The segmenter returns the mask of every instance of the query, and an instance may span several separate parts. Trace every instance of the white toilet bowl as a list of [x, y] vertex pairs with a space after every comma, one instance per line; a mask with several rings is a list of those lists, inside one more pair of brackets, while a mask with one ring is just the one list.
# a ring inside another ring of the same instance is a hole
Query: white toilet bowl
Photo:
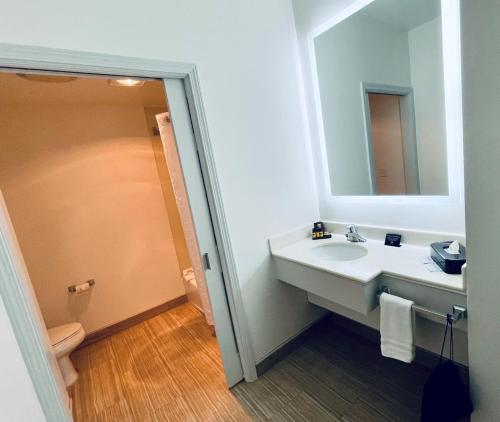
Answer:
[[75, 369], [69, 357], [70, 353], [76, 349], [81, 344], [85, 337], [85, 331], [80, 323], [70, 323], [48, 329], [48, 334], [64, 380], [67, 387], [68, 387], [74, 384], [78, 378], [78, 374]]

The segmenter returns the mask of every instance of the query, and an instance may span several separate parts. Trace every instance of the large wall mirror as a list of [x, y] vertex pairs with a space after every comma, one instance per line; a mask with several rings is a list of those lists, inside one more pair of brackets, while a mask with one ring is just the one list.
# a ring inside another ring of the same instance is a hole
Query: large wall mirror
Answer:
[[365, 7], [318, 34], [312, 40], [313, 57], [318, 106], [331, 194], [336, 196], [391, 195], [449, 195], [444, 69], [443, 64], [443, 31], [440, 0], [374, 0]]

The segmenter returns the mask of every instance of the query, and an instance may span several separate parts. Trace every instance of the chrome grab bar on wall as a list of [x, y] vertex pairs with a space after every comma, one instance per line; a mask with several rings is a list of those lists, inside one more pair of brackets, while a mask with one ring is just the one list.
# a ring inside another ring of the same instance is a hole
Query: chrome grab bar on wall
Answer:
[[[446, 322], [448, 314], [444, 314], [415, 304], [412, 307], [415, 313], [417, 313], [432, 319], [442, 319]], [[448, 315], [451, 315], [451, 322], [457, 322], [466, 318], [467, 308], [463, 306], [457, 305], [453, 305], [452, 312]], [[381, 294], [386, 293], [391, 294], [390, 289], [386, 286], [382, 286], [379, 290], [377, 294], [377, 299], [379, 300]]]

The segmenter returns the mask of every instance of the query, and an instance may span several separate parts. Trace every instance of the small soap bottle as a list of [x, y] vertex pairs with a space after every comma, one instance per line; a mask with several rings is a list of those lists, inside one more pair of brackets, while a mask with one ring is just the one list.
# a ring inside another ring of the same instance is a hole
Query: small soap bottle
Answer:
[[317, 222], [316, 224], [315, 222], [316, 233], [317, 231], [317, 237], [318, 239], [322, 239], [324, 234], [323, 225], [321, 222]]

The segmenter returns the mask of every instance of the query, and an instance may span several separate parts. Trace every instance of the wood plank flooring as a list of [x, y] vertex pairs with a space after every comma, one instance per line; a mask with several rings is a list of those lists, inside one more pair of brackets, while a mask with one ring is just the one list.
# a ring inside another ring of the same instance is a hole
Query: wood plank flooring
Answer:
[[79, 372], [80, 377], [73, 389], [75, 422], [127, 421], [142, 422], [185, 421], [251, 421], [239, 402], [226, 386], [217, 342], [200, 313], [189, 304], [185, 304], [110, 337], [78, 350], [72, 355], [72, 359]]
[[74, 389], [75, 422], [128, 421], [146, 422], [181, 421], [376, 421], [418, 421], [422, 387], [431, 370], [418, 364], [408, 365], [381, 357], [377, 345], [333, 325], [327, 320], [314, 328], [299, 347], [252, 384], [241, 383], [230, 391], [226, 388], [217, 342], [200, 314], [190, 304], [185, 304], [113, 336], [78, 350], [72, 358], [80, 372], [80, 378]]

